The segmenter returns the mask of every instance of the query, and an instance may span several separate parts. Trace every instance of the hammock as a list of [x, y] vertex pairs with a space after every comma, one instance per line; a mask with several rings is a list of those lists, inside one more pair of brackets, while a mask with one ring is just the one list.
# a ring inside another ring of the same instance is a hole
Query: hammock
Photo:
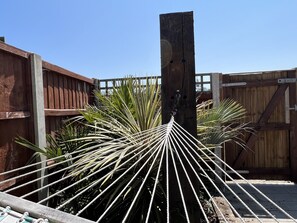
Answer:
[[[85, 193], [100, 188], [107, 180], [111, 181], [108, 186], [104, 187], [83, 207], [79, 210], [71, 210], [73, 218], [72, 222], [83, 222], [80, 216], [100, 200], [102, 196], [112, 191], [113, 197], [104, 210], [100, 210], [100, 215], [97, 220], [93, 221], [86, 220], [86, 222], [105, 222], [107, 217], [117, 213], [117, 205], [141, 175], [142, 181], [134, 190], [134, 198], [130, 200], [123, 216], [121, 222], [130, 222], [130, 218], [137, 208], [137, 203], [141, 198], [149, 179], [154, 179], [150, 199], [145, 207], [145, 215], [142, 222], [152, 222], [159, 185], [164, 185], [164, 208], [160, 210], [164, 215], [166, 222], [170, 222], [174, 202], [178, 199], [181, 209], [180, 211], [184, 217], [184, 222], [191, 222], [190, 211], [194, 208], [200, 211], [201, 222], [210, 222], [209, 214], [205, 207], [205, 201], [201, 197], [201, 190], [208, 199], [220, 222], [228, 222], [232, 221], [231, 217], [222, 211], [221, 202], [229, 206], [237, 221], [246, 222], [246, 217], [240, 215], [230, 196], [237, 200], [250, 214], [250, 218], [263, 222], [264, 218], [279, 222], [274, 213], [266, 208], [259, 200], [259, 196], [271, 205], [279, 212], [292, 222], [297, 222], [294, 218], [253, 185], [215, 154], [214, 150], [204, 146], [177, 123], [172, 118], [169, 123], [143, 132], [138, 133], [132, 136], [133, 140], [125, 138], [114, 139], [112, 143], [103, 143], [98, 147], [77, 150], [69, 154], [32, 164], [2, 173], [0, 175], [4, 180], [0, 181], [0, 186], [14, 182], [18, 182], [13, 186], [0, 192], [0, 206], [10, 205], [13, 210], [27, 210], [30, 214], [33, 210], [35, 218], [47, 218], [50, 222], [69, 222], [65, 216], [63, 221], [63, 211], [64, 207], [83, 198]], [[34, 212], [34, 205], [42, 212], [42, 205], [46, 205], [49, 201], [84, 182], [86, 186], [78, 190], [75, 195], [59, 204], [53, 211], [47, 207], [47, 215]], [[20, 208], [24, 199], [43, 191], [47, 191], [50, 187], [58, 185], [76, 177], [75, 181], [31, 205]], [[110, 160], [102, 160], [92, 163], [88, 163], [91, 159], [103, 153], [120, 153], [120, 159]], [[33, 186], [31, 191], [22, 190], [41, 181], [60, 173], [66, 173], [61, 178], [37, 188]], [[238, 195], [238, 191], [246, 195], [248, 199], [253, 201], [265, 214], [260, 216]], [[235, 180], [234, 175], [239, 178], [254, 191], [258, 193], [257, 197]], [[37, 173], [58, 166], [62, 167], [56, 171], [36, 177]], [[107, 170], [115, 167], [121, 170], [119, 174], [112, 174]], [[120, 190], [114, 191], [114, 185], [123, 184]], [[8, 194], [13, 194], [17, 191], [18, 197], [12, 196], [7, 199]], [[135, 174], [125, 182], [127, 174]], [[221, 177], [225, 176], [228, 181], [232, 182], [232, 186]], [[98, 177], [90, 183], [89, 179]], [[0, 213], [4, 213], [6, 209], [2, 208]], [[5, 218], [0, 218], [0, 222], [4, 222]], [[189, 203], [189, 193], [192, 199]], [[176, 196], [171, 196], [174, 191]], [[56, 218], [57, 214], [62, 216]], [[44, 165], [51, 162], [51, 165]], [[74, 216], [78, 217], [76, 221]]]

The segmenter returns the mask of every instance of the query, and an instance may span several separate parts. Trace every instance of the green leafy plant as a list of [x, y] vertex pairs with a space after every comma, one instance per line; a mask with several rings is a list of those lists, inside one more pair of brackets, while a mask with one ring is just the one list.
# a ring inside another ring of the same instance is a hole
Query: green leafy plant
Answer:
[[[58, 185], [51, 187], [51, 194], [57, 194], [50, 204], [53, 208], [59, 206], [73, 197], [78, 193], [85, 190], [82, 196], [79, 196], [79, 200], [72, 201], [60, 208], [73, 214], [82, 209], [99, 194], [107, 188], [112, 187], [80, 214], [82, 216], [95, 221], [111, 203], [115, 197], [120, 195], [120, 199], [114, 203], [112, 209], [115, 214], [106, 216], [103, 222], [119, 222], [129, 207], [137, 192], [136, 188], [143, 182], [150, 166], [152, 171], [140, 193], [141, 199], [137, 199], [132, 214], [128, 217], [129, 222], [143, 222], [146, 214], [147, 208], [155, 182], [155, 177], [160, 161], [159, 157], [154, 165], [150, 160], [148, 167], [144, 167], [129, 187], [125, 187], [127, 184], [144, 165], [148, 160], [144, 157], [146, 153], [153, 155], [152, 142], [158, 138], [158, 134], [150, 132], [144, 140], [134, 135], [161, 125], [160, 87], [157, 83], [157, 79], [147, 79], [144, 86], [137, 79], [127, 78], [114, 88], [109, 96], [103, 95], [99, 92], [95, 92], [97, 106], [89, 105], [81, 115], [70, 120], [59, 132], [55, 138], [48, 137], [48, 147], [41, 149], [24, 139], [18, 139], [19, 143], [33, 150], [38, 154], [44, 155], [50, 159], [76, 151], [83, 151], [77, 153], [68, 165], [74, 165], [71, 169], [62, 173], [56, 177], [71, 176], [68, 180]], [[244, 143], [241, 138], [242, 132], [249, 129], [243, 124], [239, 124], [245, 113], [243, 107], [231, 100], [225, 100], [217, 107], [213, 107], [211, 101], [197, 105], [197, 121], [198, 139], [207, 146], [213, 147], [232, 140], [244, 147]], [[158, 184], [152, 211], [151, 222], [163, 222], [165, 209], [165, 194], [162, 184]], [[66, 192], [59, 193], [60, 189], [79, 181], [85, 177], [89, 179], [77, 184]], [[120, 181], [114, 184], [115, 180], [134, 164], [135, 165]], [[142, 151], [138, 145], [145, 143], [149, 146]], [[66, 156], [62, 156], [62, 161], [68, 158]]]
[[246, 112], [245, 108], [237, 102], [231, 99], [227, 99], [220, 102], [219, 106], [213, 106], [213, 101], [209, 100], [201, 103], [196, 106], [197, 116], [197, 127], [198, 139], [205, 145], [210, 147], [214, 147], [219, 146], [227, 142], [233, 142], [246, 149], [244, 138], [244, 132], [253, 132], [253, 130], [248, 127], [247, 123], [242, 122]]

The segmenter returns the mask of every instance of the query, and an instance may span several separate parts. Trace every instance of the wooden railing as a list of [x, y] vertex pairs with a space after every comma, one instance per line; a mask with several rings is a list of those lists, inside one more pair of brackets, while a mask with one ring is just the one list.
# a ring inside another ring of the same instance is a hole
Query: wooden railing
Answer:
[[[200, 74], [196, 74], [195, 78], [196, 84], [196, 92], [211, 92], [212, 74], [213, 73], [198, 73]], [[112, 91], [115, 87], [116, 88], [121, 85], [122, 81], [123, 81], [127, 78], [117, 78], [113, 79], [101, 79], [97, 81], [98, 85], [98, 88], [103, 95], [109, 95]], [[151, 76], [147, 77], [131, 77], [137, 81], [139, 81], [142, 85], [146, 85], [146, 82], [148, 79], [155, 78], [157, 79], [158, 84], [161, 84], [161, 77], [159, 76]]]

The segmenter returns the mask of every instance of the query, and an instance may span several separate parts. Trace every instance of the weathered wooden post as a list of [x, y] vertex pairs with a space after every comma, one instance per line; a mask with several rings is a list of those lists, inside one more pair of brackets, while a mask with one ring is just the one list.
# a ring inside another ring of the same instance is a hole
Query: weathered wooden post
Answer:
[[[291, 177], [292, 181], [297, 182], [297, 161], [296, 163], [297, 157], [297, 112], [296, 107], [297, 101], [297, 97], [296, 82], [294, 83], [290, 83], [289, 86], [289, 95], [290, 115], [290, 159], [291, 173]], [[296, 80], [297, 76], [297, 69], [288, 72], [288, 78], [291, 78]]]
[[[45, 125], [44, 104], [43, 81], [42, 64], [42, 60], [40, 56], [35, 54], [30, 54], [30, 58], [32, 85], [33, 107], [35, 140], [35, 144], [39, 147], [42, 148], [46, 147], [46, 130]], [[48, 196], [48, 188], [44, 188], [44, 189], [38, 192], [38, 197], [40, 201]], [[44, 161], [37, 168], [46, 168], [46, 158], [44, 155], [40, 155], [38, 161]], [[43, 188], [47, 184], [48, 178], [43, 178], [38, 181], [38, 187]], [[38, 177], [44, 177], [47, 173], [47, 169], [43, 169], [38, 172]]]
[[[178, 13], [164, 14], [160, 15], [161, 56], [162, 102], [162, 123], [168, 123], [172, 115], [172, 113], [175, 109], [175, 121], [179, 124], [195, 137], [197, 137], [196, 114], [195, 75], [194, 46], [193, 12], [187, 12], [183, 13]], [[181, 180], [183, 181], [187, 207], [189, 214], [190, 222], [200, 222], [200, 210], [197, 209], [197, 203], [190, 187], [188, 184], [185, 176], [181, 176]], [[181, 222], [176, 210], [182, 210], [182, 206], [180, 198], [178, 196], [179, 192], [177, 186], [169, 189], [170, 207], [170, 222]], [[194, 186], [199, 192], [199, 184], [194, 180], [196, 179], [195, 175], [190, 173], [190, 176], [193, 181]], [[170, 174], [170, 185], [178, 185], [174, 182], [175, 176], [173, 169]]]

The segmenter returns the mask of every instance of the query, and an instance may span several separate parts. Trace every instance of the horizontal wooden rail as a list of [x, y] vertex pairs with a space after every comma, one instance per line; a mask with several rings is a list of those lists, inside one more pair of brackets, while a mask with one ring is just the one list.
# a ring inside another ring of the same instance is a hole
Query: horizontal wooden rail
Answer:
[[30, 112], [26, 111], [18, 111], [14, 112], [0, 112], [0, 120], [15, 119], [20, 119], [30, 117]]
[[291, 126], [289, 125], [291, 124], [283, 123], [264, 123], [266, 124], [261, 123], [257, 124], [259, 123], [249, 123], [247, 126], [252, 128], [258, 131], [272, 131], [285, 130], [289, 130]]
[[71, 116], [80, 115], [81, 113], [79, 112], [84, 111], [86, 110], [84, 109], [44, 109], [45, 113], [45, 116]]
[[12, 210], [16, 211], [20, 213], [29, 212], [30, 216], [32, 216], [35, 218], [42, 218], [47, 219], [50, 221], [48, 222], [57, 223], [94, 223], [94, 221], [92, 221], [76, 216], [67, 213], [51, 208], [29, 201], [20, 198], [1, 192], [0, 193], [0, 205], [3, 206], [9, 206], [13, 209]]
[[15, 55], [22, 56], [20, 57], [29, 58], [27, 57], [31, 54], [27, 52], [17, 48], [13, 46], [7, 44], [0, 41], [0, 50], [2, 50]]

